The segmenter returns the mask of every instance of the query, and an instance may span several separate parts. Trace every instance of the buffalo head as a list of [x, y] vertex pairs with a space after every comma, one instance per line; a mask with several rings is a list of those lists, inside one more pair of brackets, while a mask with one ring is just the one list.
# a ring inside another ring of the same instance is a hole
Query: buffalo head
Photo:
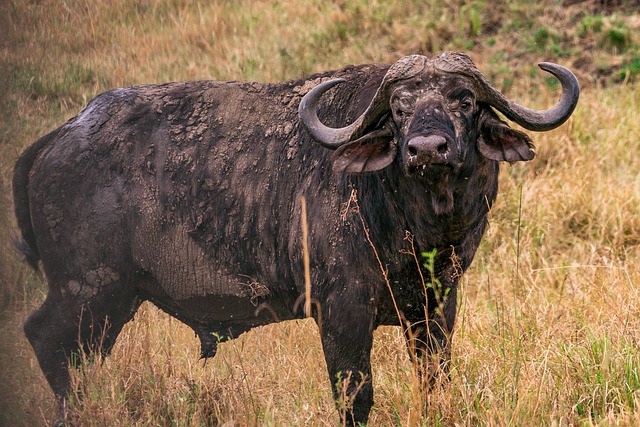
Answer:
[[[526, 129], [536, 131], [550, 130], [561, 125], [573, 112], [579, 96], [579, 85], [574, 75], [564, 67], [549, 63], [539, 63], [542, 69], [554, 75], [561, 83], [563, 91], [560, 102], [549, 110], [537, 111], [519, 105], [507, 99], [488, 83], [467, 55], [447, 51], [433, 60], [419, 54], [402, 58], [389, 68], [366, 111], [351, 124], [343, 128], [331, 128], [321, 124], [317, 114], [319, 100], [324, 93], [345, 80], [335, 79], [324, 82], [313, 89], [303, 99], [299, 108], [302, 123], [319, 144], [335, 150], [334, 169], [339, 172], [356, 173], [373, 172], [384, 168], [396, 161], [405, 175], [436, 186], [466, 173], [477, 164], [480, 156], [490, 160], [511, 162], [531, 160], [534, 156], [532, 141], [525, 133], [511, 128], [496, 115], [494, 108]], [[447, 211], [451, 206], [438, 210]]]

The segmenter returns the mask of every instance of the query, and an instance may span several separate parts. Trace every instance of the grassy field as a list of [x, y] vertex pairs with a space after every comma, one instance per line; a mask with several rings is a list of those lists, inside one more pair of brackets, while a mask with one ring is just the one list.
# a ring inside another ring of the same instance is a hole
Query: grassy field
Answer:
[[[27, 145], [73, 116], [90, 98], [109, 88], [154, 82], [200, 79], [282, 81], [353, 63], [391, 62], [409, 53], [437, 54], [444, 50], [466, 51], [494, 85], [522, 104], [544, 109], [557, 99], [557, 86], [535, 69], [541, 59], [566, 65], [576, 71], [583, 87], [580, 104], [569, 122], [553, 132], [532, 135], [538, 151], [534, 162], [503, 167], [500, 193], [491, 215], [491, 224], [471, 269], [463, 279], [453, 351], [451, 382], [426, 397], [418, 393], [399, 328], [378, 329], [373, 354], [375, 402], [370, 421], [372, 426], [493, 425], [640, 425], [640, 40], [640, 4], [636, 1], [514, 1], [504, 2], [342, 0], [331, 4], [314, 0], [215, 1], [160, 0], [11, 0], [0, 3], [0, 305], [0, 426], [48, 425], [57, 417], [53, 398], [22, 331], [22, 322], [44, 299], [47, 285], [20, 262], [9, 242], [16, 234], [10, 183], [14, 160]], [[222, 345], [215, 359], [199, 362], [199, 345], [191, 330], [146, 303], [121, 335], [110, 359], [75, 372], [85, 401], [73, 409], [80, 426], [329, 426], [338, 424], [316, 326], [307, 320], [260, 328]]]

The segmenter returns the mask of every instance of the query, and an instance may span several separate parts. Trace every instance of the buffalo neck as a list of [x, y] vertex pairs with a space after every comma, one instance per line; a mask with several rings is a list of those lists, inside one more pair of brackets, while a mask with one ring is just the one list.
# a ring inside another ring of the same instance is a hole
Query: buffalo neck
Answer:
[[479, 232], [481, 235], [486, 226], [488, 213], [497, 193], [499, 164], [478, 155], [476, 164], [458, 175], [450, 176], [447, 183], [453, 198], [453, 206], [448, 212], [442, 213], [434, 205], [434, 199], [438, 199], [440, 190], [421, 180], [406, 176], [398, 165], [393, 164], [380, 173], [349, 178], [349, 184], [357, 189], [362, 188], [361, 194], [367, 194], [367, 199], [359, 200], [360, 208], [374, 240], [390, 239], [391, 235], [403, 236], [407, 233], [412, 235], [417, 246], [421, 251], [440, 250], [461, 245], [469, 233]]

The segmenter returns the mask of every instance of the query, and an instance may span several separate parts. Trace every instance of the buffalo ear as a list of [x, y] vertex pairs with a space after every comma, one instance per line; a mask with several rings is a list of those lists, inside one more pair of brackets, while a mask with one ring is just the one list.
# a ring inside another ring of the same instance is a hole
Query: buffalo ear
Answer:
[[397, 147], [394, 141], [393, 133], [388, 128], [383, 128], [369, 133], [354, 141], [348, 143], [338, 148], [335, 152], [333, 159], [333, 171], [340, 173], [353, 173], [355, 174], [378, 171], [386, 167], [394, 161], [397, 153]]
[[521, 161], [527, 161], [535, 158], [534, 146], [531, 140], [527, 134], [511, 128], [504, 122], [500, 120], [492, 110], [486, 109], [481, 114], [479, 121], [479, 135], [477, 141], [477, 145], [479, 150], [482, 155], [491, 160], [512, 162]]

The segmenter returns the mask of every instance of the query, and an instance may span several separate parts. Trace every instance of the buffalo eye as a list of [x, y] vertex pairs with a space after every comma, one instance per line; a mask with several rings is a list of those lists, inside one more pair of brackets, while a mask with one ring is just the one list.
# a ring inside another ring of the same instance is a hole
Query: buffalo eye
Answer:
[[394, 118], [397, 120], [402, 121], [412, 114], [411, 108], [411, 104], [410, 100], [402, 99], [399, 97], [394, 97], [392, 100], [392, 106]]
[[472, 101], [468, 99], [464, 99], [466, 100], [462, 100], [459, 105], [459, 109], [464, 112], [466, 112], [470, 111], [473, 105]]
[[475, 106], [475, 93], [465, 86], [454, 88], [447, 96], [450, 108], [453, 112], [458, 113], [467, 114], [471, 113]]
[[458, 116], [461, 113], [466, 115], [470, 113], [473, 109], [475, 104], [473, 98], [469, 97], [465, 97], [461, 99], [453, 102], [452, 109]]

